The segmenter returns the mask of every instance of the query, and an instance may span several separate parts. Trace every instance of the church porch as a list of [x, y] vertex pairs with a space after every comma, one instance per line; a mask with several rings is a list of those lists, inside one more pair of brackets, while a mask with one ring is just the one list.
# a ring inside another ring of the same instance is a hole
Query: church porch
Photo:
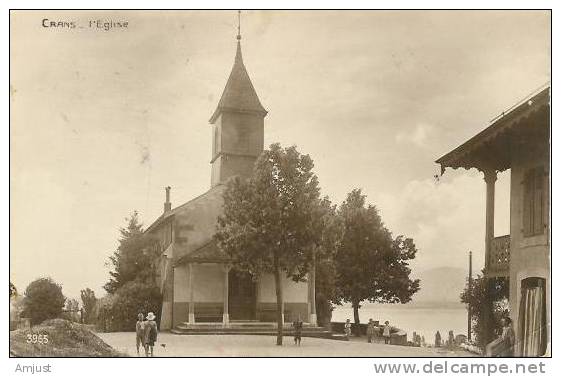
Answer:
[[[174, 266], [174, 274], [172, 328], [179, 329], [187, 329], [202, 328], [208, 331], [215, 328], [252, 329], [269, 330], [269, 324], [273, 324], [276, 329], [276, 300], [273, 275], [263, 275], [254, 282], [248, 275], [233, 270], [228, 262], [194, 260], [190, 258], [186, 258]], [[310, 290], [307, 282], [296, 283], [286, 278], [283, 286], [284, 296], [284, 320], [290, 324], [299, 317], [306, 323], [314, 323], [310, 300]]]

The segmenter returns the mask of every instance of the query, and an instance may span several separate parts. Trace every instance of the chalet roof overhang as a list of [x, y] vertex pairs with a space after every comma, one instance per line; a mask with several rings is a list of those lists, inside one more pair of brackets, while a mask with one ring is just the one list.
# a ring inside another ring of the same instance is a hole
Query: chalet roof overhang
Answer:
[[511, 165], [512, 155], [522, 143], [534, 143], [538, 140], [549, 140], [550, 112], [550, 88], [548, 87], [532, 97], [518, 105], [508, 112], [503, 114], [488, 127], [455, 149], [435, 161], [441, 166], [441, 174], [449, 167], [454, 169], [461, 168], [467, 169], [476, 168], [481, 171], [492, 170], [499, 172], [509, 169]]

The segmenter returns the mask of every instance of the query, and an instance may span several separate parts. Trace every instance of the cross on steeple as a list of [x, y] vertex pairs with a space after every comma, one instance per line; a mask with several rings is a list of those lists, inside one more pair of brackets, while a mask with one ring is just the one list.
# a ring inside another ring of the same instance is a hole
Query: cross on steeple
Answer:
[[237, 37], [236, 37], [238, 41], [241, 40], [241, 12], [242, 11], [238, 10], [238, 32]]

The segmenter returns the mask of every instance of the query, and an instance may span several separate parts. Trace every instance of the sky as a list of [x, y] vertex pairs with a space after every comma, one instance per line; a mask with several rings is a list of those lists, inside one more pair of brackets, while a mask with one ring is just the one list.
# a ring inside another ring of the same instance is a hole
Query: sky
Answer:
[[[284, 146], [296, 145], [299, 151], [312, 156], [323, 193], [339, 204], [352, 189], [361, 187], [369, 202], [377, 206], [385, 223], [394, 235], [403, 234], [414, 239], [419, 251], [412, 265], [414, 275], [442, 266], [467, 269], [467, 253], [472, 249], [476, 271], [483, 266], [485, 186], [481, 172], [449, 169], [438, 181], [433, 176], [441, 171], [434, 161], [489, 125], [490, 120], [550, 80], [550, 17], [546, 11], [243, 11], [241, 24], [243, 59], [261, 101], [269, 113], [265, 119], [265, 146], [278, 141]], [[64, 295], [79, 298], [80, 290], [90, 286], [100, 297], [110, 269], [105, 263], [117, 246], [118, 231], [132, 211], [137, 209], [146, 227], [163, 212], [164, 186], [171, 185], [171, 202], [175, 207], [210, 189], [211, 127], [208, 122], [218, 102], [234, 61], [236, 43], [237, 11], [163, 11], [87, 12], [23, 11], [11, 13], [10, 142], [10, 278], [21, 292], [36, 277], [49, 276], [62, 285]], [[509, 172], [499, 174], [496, 192], [495, 235], [509, 234]], [[128, 21], [128, 28], [90, 29], [89, 21]], [[43, 20], [74, 22], [76, 29], [43, 27]]]

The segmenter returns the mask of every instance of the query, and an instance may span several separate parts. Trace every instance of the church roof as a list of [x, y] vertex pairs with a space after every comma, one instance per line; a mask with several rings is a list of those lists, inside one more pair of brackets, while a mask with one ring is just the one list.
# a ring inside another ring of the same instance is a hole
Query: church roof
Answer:
[[238, 39], [236, 54], [234, 64], [226, 85], [216, 109], [210, 119], [210, 123], [214, 123], [222, 111], [227, 110], [242, 112], [253, 112], [260, 113], [264, 116], [267, 112], [260, 102], [243, 62], [240, 42]]
[[209, 202], [221, 201], [222, 196], [225, 186], [221, 184], [216, 185], [204, 193], [174, 208], [169, 211], [165, 212], [156, 219], [145, 231], [146, 234], [150, 232], [168, 219], [186, 210], [188, 210], [201, 205], [205, 206], [205, 203]]
[[215, 240], [212, 240], [195, 250], [188, 254], [184, 255], [178, 259], [175, 265], [180, 265], [185, 263], [194, 262], [204, 263], [205, 262], [226, 262], [230, 260], [230, 258], [218, 248]]

